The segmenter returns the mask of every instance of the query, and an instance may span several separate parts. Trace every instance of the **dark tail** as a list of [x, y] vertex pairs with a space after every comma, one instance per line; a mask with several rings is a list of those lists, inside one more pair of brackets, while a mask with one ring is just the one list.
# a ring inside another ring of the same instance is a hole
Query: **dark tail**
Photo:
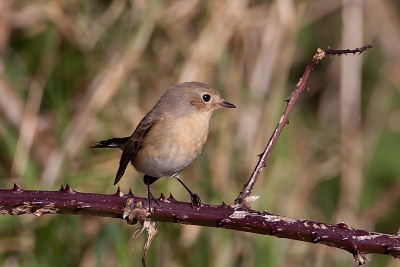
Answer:
[[100, 141], [95, 143], [91, 148], [118, 148], [122, 150], [124, 149], [126, 143], [129, 139], [129, 137], [125, 137], [121, 138], [113, 138], [105, 140]]

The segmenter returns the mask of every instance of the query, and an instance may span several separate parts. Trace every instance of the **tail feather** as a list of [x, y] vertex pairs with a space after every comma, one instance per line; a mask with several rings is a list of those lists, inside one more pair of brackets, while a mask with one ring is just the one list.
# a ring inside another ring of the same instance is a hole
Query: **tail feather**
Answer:
[[129, 137], [125, 137], [121, 138], [113, 138], [105, 140], [100, 141], [95, 143], [91, 148], [118, 148], [122, 150], [124, 149], [126, 143], [129, 139]]

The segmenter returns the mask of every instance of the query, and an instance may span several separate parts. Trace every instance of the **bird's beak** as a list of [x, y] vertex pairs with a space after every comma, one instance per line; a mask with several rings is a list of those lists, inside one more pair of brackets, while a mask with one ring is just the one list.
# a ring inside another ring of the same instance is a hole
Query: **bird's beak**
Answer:
[[228, 102], [224, 100], [220, 103], [218, 104], [221, 106], [227, 108], [236, 108], [236, 107], [235, 105]]

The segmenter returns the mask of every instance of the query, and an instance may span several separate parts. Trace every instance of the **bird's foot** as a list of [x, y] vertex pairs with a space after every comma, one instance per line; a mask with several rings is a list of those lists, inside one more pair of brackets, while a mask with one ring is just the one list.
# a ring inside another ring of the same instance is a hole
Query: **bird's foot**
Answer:
[[195, 193], [193, 193], [189, 196], [191, 196], [191, 205], [192, 209], [194, 207], [200, 208], [202, 204], [201, 202], [201, 198]]
[[154, 197], [150, 191], [148, 193], [148, 200], [149, 204], [148, 208], [149, 207], [148, 211], [151, 213], [151, 202], [154, 201], [159, 207], [159, 203], [158, 200]]

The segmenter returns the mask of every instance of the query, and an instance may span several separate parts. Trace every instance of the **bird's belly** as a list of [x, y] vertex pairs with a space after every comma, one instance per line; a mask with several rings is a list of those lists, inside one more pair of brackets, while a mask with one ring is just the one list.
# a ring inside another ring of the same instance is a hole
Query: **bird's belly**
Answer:
[[162, 155], [165, 153], [156, 153], [158, 154], [155, 158], [153, 153], [149, 154], [144, 150], [136, 155], [142, 159], [139, 161], [133, 161], [133, 165], [138, 171], [151, 176], [156, 177], [163, 177], [165, 176], [170, 177], [180, 173], [184, 169], [192, 163], [197, 157], [200, 152], [192, 151], [192, 153], [183, 152], [179, 146], [170, 146], [170, 148], [167, 155]]
[[131, 161], [136, 170], [142, 173], [155, 177], [170, 177], [178, 174], [195, 160], [200, 153], [206, 141], [208, 133], [208, 123], [205, 127], [191, 127], [191, 125], [186, 125], [189, 127], [179, 127], [179, 131], [174, 129], [166, 129], [157, 135], [158, 136], [152, 135], [145, 137], [149, 141], [144, 143], [142, 147]]

